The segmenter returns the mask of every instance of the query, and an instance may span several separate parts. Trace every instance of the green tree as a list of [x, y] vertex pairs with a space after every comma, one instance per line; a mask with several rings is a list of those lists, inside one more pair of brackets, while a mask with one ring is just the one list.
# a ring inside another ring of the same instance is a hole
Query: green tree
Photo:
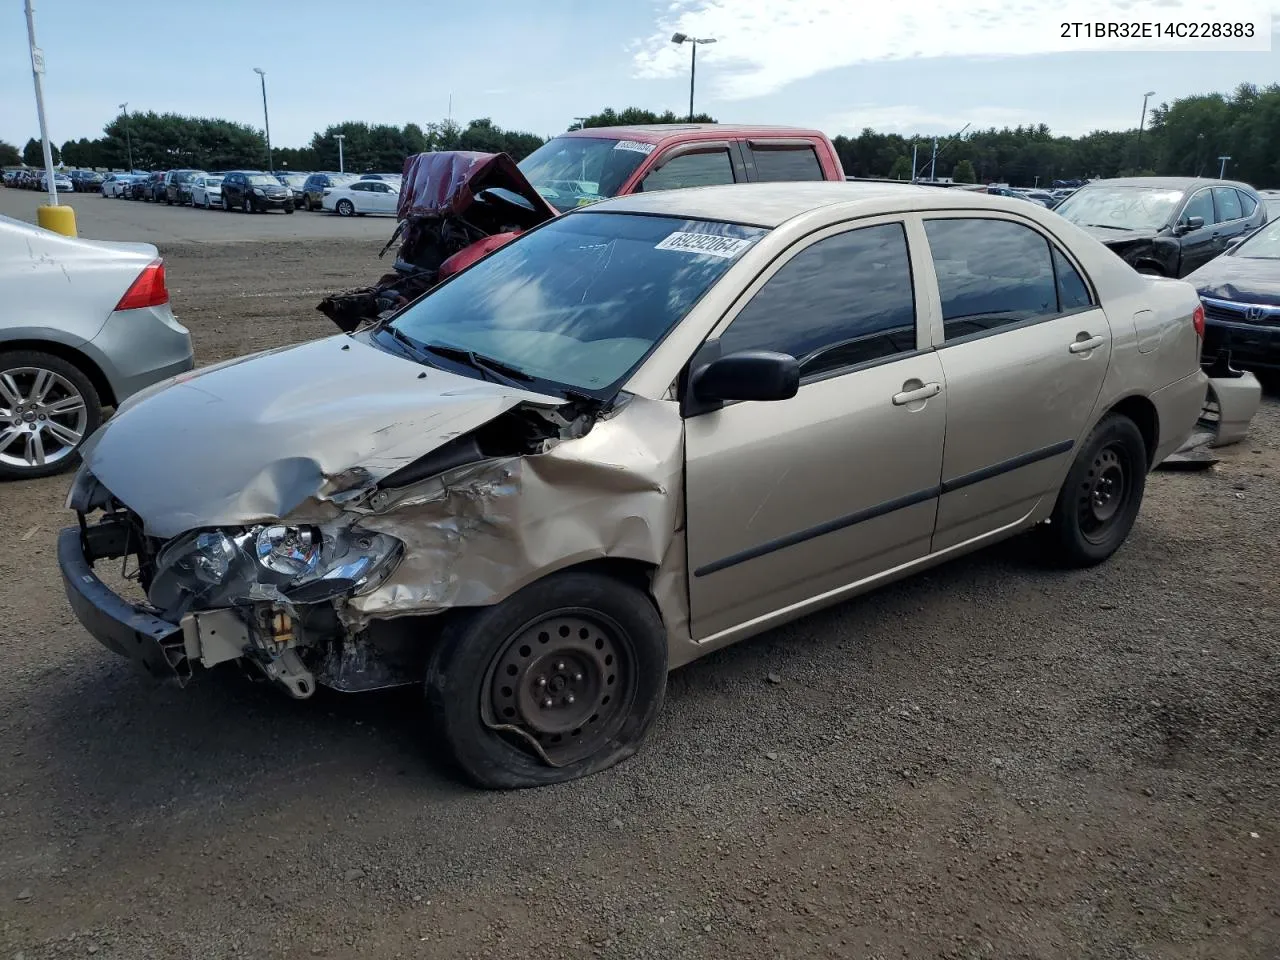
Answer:
[[967, 159], [963, 159], [955, 164], [952, 173], [952, 177], [955, 182], [972, 184], [977, 182], [977, 177], [972, 163]]
[[888, 171], [888, 177], [899, 180], [907, 180], [911, 179], [912, 173], [912, 166], [910, 157], [903, 155], [899, 155], [893, 162]]
[[0, 166], [14, 166], [21, 163], [21, 154], [15, 146], [5, 141], [0, 140]]
[[[629, 107], [619, 111], [607, 108], [572, 125], [570, 130], [598, 127], [636, 125], [641, 124], [671, 124], [688, 122], [688, 114], [678, 115], [669, 110], [659, 114], [646, 109], [635, 107]], [[696, 113], [693, 118], [693, 122], [704, 123], [716, 123], [716, 119], [705, 113]]]

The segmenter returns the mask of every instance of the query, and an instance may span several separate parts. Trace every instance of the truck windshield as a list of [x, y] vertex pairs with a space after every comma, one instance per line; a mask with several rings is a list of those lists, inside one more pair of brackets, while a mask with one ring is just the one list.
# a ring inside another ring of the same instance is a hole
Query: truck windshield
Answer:
[[627, 179], [653, 150], [653, 145], [634, 141], [580, 137], [558, 137], [549, 141], [518, 164], [520, 170], [545, 199], [560, 212], [615, 196]]
[[605, 398], [684, 317], [694, 304], [766, 231], [734, 224], [637, 215], [584, 213], [559, 218], [506, 245], [411, 304], [375, 336], [380, 344], [395, 349], [385, 336], [412, 346], [424, 364], [480, 358], [479, 365], [500, 366], [533, 389], [570, 390]]

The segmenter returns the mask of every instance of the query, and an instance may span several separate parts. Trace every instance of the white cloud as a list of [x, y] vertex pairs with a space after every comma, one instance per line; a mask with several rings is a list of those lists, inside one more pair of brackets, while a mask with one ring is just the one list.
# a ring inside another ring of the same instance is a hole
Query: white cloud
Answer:
[[[1110, 49], [1187, 49], [1187, 41], [1148, 40], [1062, 39], [1062, 22], [1122, 21], [1128, 23], [1255, 21], [1255, 49], [1263, 49], [1272, 29], [1271, 16], [1280, 17], [1280, 0], [1075, 0], [1069, 9], [1049, 0], [935, 0], [928, 4], [901, 5], [847, 0], [671, 0], [650, 35], [634, 43], [634, 72], [637, 78], [667, 78], [688, 73], [689, 47], [670, 42], [674, 31], [718, 40], [698, 50], [698, 60], [716, 64], [708, 73], [713, 99], [742, 100], [774, 93], [789, 84], [835, 68], [870, 62], [921, 58], [1019, 56]], [[1210, 49], [1200, 40], [1196, 49]]]

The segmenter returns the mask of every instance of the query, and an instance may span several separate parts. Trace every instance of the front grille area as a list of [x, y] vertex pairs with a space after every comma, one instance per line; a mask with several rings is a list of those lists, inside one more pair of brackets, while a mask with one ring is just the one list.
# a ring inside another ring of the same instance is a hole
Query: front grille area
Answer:
[[1206, 319], [1232, 323], [1253, 323], [1280, 327], [1280, 306], [1259, 305], [1207, 298], [1202, 298]]

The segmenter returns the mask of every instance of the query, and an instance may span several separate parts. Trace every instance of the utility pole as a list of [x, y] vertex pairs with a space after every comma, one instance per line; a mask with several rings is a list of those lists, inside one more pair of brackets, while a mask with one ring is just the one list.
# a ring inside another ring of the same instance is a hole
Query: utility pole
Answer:
[[679, 44], [689, 42], [691, 46], [691, 64], [690, 87], [688, 122], [692, 123], [694, 119], [694, 99], [696, 72], [696, 52], [698, 44], [707, 44], [717, 42], [715, 38], [697, 38], [681, 33], [677, 33], [672, 36], [672, 43]]
[[272, 155], [271, 150], [269, 128], [269, 121], [267, 109], [267, 97], [265, 87], [265, 71], [258, 67], [252, 69], [260, 76], [264, 110], [264, 128], [269, 172], [273, 172]]
[[344, 169], [343, 142], [346, 136], [342, 134], [335, 134], [334, 137], [338, 144], [339, 162], [339, 172], [341, 173], [345, 172]]
[[128, 170], [131, 175], [133, 172], [133, 165], [131, 149], [131, 137], [129, 125], [129, 119], [127, 109], [129, 103], [126, 102], [119, 105], [123, 113], [127, 147], [128, 165]]
[[913, 141], [912, 160], [912, 170], [910, 180], [914, 183], [917, 178], [917, 165], [918, 143]]
[[1147, 110], [1148, 99], [1154, 95], [1155, 91], [1149, 91], [1144, 94], [1142, 111], [1137, 139], [1136, 160], [1135, 164], [1136, 172], [1141, 172], [1141, 154], [1142, 140], [1145, 124], [1145, 117]]
[[1217, 158], [1220, 160], [1220, 170], [1219, 179], [1225, 179], [1225, 165], [1228, 160], [1233, 159], [1229, 156], [1221, 156]]
[[936, 163], [938, 148], [936, 135], [933, 139], [933, 144], [930, 171], [930, 182], [936, 182]]

